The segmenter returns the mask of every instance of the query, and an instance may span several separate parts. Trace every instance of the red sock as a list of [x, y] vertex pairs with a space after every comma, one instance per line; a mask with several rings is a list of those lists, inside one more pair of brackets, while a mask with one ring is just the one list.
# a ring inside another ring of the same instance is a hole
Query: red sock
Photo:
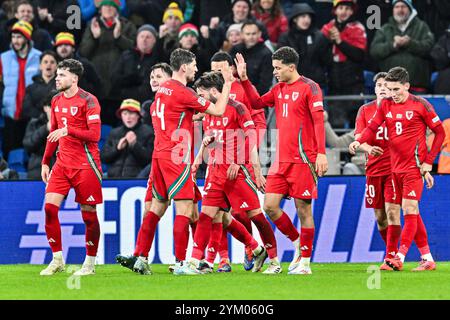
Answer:
[[139, 256], [147, 257], [154, 239], [154, 235], [156, 230], [157, 225], [160, 219], [153, 211], [149, 211], [147, 215], [143, 218], [142, 224], [139, 231], [136, 247], [136, 252], [137, 250]]
[[186, 254], [189, 238], [189, 225], [190, 221], [189, 217], [181, 215], [176, 215], [175, 217], [173, 229], [173, 234], [175, 250], [175, 256], [178, 261], [184, 261], [186, 258]]
[[48, 241], [51, 248], [52, 252], [57, 252], [62, 251], [61, 231], [59, 219], [58, 217], [59, 207], [53, 204], [46, 203], [44, 208], [45, 210], [45, 228]]
[[384, 229], [380, 230], [379, 231], [379, 232], [386, 246], [387, 242], [387, 228]]
[[192, 222], [190, 223], [191, 231], [192, 241], [194, 238], [194, 237], [197, 225], [197, 221]]
[[315, 228], [305, 228], [301, 227], [300, 239], [301, 257], [306, 258], [310, 258], [312, 254], [313, 244], [314, 238]]
[[288, 215], [284, 212], [282, 212], [282, 214], [277, 220], [273, 221], [277, 228], [286, 236], [292, 241], [294, 241], [298, 239], [300, 235], [299, 234], [299, 233], [291, 221]]
[[213, 223], [210, 238], [208, 245], [207, 253], [207, 257], [206, 260], [210, 263], [214, 263], [217, 253], [219, 249], [220, 243], [222, 236], [223, 231], [222, 233], [223, 224], [221, 223]]
[[254, 223], [258, 230], [265, 247], [267, 249], [268, 255], [270, 259], [277, 257], [277, 245], [274, 233], [272, 228], [270, 224], [263, 214], [259, 213], [251, 218], [251, 221]]
[[251, 235], [252, 233], [252, 228], [251, 221], [248, 217], [247, 213], [242, 211], [243, 212], [235, 212], [233, 213], [233, 217], [237, 219], [240, 223], [244, 225], [244, 226]]
[[409, 249], [416, 234], [417, 228], [417, 216], [419, 215], [413, 214], [408, 214], [404, 216], [404, 226], [402, 231], [401, 236], [400, 246], [398, 252], [406, 256], [407, 253]]
[[252, 236], [240, 222], [234, 219], [232, 219], [232, 221], [228, 227], [226, 229], [232, 236], [245, 245], [250, 247], [253, 251], [254, 250], [259, 246], [255, 239]]
[[140, 256], [139, 255], [139, 249], [138, 245], [140, 242], [142, 238], [142, 228], [140, 228], [138, 232], [138, 235], [136, 241], [135, 250], [133, 254], [136, 257]]
[[387, 229], [386, 255], [385, 258], [392, 258], [396, 255], [398, 248], [398, 244], [401, 234], [401, 230], [402, 230], [400, 225], [389, 225]]
[[212, 218], [205, 214], [201, 212], [198, 222], [195, 235], [194, 236], [194, 245], [192, 253], [192, 258], [196, 259], [201, 260], [204, 255], [204, 252], [211, 234], [212, 226]]
[[219, 246], [219, 255], [221, 259], [229, 259], [228, 248], [228, 232], [225, 230], [223, 230]]
[[419, 214], [417, 218], [417, 231], [414, 240], [415, 241], [421, 255], [422, 256], [430, 253], [429, 245], [428, 242], [427, 231], [420, 214]]
[[97, 212], [82, 211], [82, 217], [86, 227], [86, 232], [85, 236], [86, 244], [86, 255], [95, 257], [97, 254], [98, 246], [100, 235], [100, 227], [97, 215]]

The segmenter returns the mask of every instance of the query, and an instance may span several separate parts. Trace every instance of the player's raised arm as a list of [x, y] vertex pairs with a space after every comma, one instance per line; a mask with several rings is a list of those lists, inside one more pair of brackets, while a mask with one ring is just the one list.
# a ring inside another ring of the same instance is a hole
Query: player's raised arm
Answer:
[[244, 57], [239, 53], [236, 54], [235, 62], [237, 69], [238, 74], [247, 96], [253, 109], [259, 109], [263, 108], [267, 106], [272, 107], [274, 104], [273, 95], [271, 91], [267, 92], [262, 98], [256, 89], [248, 78], [246, 68], [246, 63]]
[[224, 82], [221, 93], [216, 102], [214, 103], [210, 103], [209, 107], [207, 108], [205, 112], [214, 116], [222, 116], [225, 111], [226, 106], [228, 102], [231, 86], [233, 81], [233, 77], [230, 68], [221, 68], [221, 73], [224, 79]]

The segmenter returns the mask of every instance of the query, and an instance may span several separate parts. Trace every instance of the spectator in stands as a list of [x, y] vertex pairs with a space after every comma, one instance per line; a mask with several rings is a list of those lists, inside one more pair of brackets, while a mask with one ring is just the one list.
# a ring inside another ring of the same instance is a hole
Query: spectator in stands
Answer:
[[438, 71], [438, 76], [434, 88], [433, 92], [436, 94], [450, 94], [450, 24], [447, 30], [440, 38], [433, 48], [430, 54], [434, 62], [435, 66]]
[[413, 0], [413, 6], [417, 9], [419, 17], [429, 26], [430, 30], [434, 35], [436, 39], [440, 38], [444, 34], [447, 27], [450, 22], [450, 1], [446, 0], [435, 0], [429, 1], [417, 0]]
[[242, 43], [242, 37], [241, 33], [242, 25], [241, 23], [239, 24], [231, 24], [226, 33], [226, 39], [223, 44], [222, 49], [222, 51], [229, 52], [233, 46], [237, 46], [237, 45]]
[[165, 10], [173, 0], [127, 0], [127, 7], [129, 14], [129, 20], [133, 22], [135, 25], [140, 26], [145, 24], [149, 24], [155, 26], [160, 26], [161, 22]]
[[4, 117], [4, 131], [3, 156], [7, 158], [9, 151], [13, 149], [22, 147], [22, 142], [26, 127], [26, 122], [22, 116], [23, 99], [25, 95], [26, 87], [33, 82], [32, 78], [39, 72], [39, 59], [41, 52], [33, 47], [32, 42], [32, 35], [33, 27], [27, 22], [21, 20], [13, 25], [11, 32], [11, 49], [1, 54], [0, 59], [0, 96], [2, 103], [1, 115]]
[[212, 56], [216, 51], [212, 43], [209, 38], [208, 34], [205, 34], [206, 38], [204, 37], [200, 38], [199, 32], [198, 28], [194, 25], [190, 23], [186, 23], [180, 27], [178, 36], [179, 42], [179, 48], [181, 48], [193, 52], [196, 56], [197, 65], [198, 71], [196, 75], [198, 77], [202, 75], [206, 71], [210, 71], [210, 64], [209, 62]]
[[56, 90], [55, 81], [57, 65], [57, 55], [52, 51], [45, 51], [40, 56], [40, 63], [39, 67], [40, 73], [33, 77], [33, 83], [26, 88], [26, 92], [23, 104], [23, 113], [22, 118], [28, 122], [31, 118], [38, 118], [42, 113], [42, 102], [49, 94], [52, 90]]
[[159, 28], [159, 36], [161, 43], [163, 52], [165, 57], [169, 57], [172, 51], [175, 50], [178, 44], [178, 33], [180, 27], [184, 21], [183, 13], [176, 2], [172, 2], [169, 6], [165, 11], [162, 19], [163, 23]]
[[[332, 44], [332, 49], [333, 61], [328, 75], [329, 81], [329, 94], [334, 95], [358, 95], [364, 93], [364, 83], [363, 66], [367, 44], [366, 37], [365, 28], [360, 22], [356, 21], [355, 14], [356, 7], [355, 0], [337, 0], [333, 2], [334, 4], [333, 13], [335, 18], [322, 27], [322, 32], [329, 40]], [[335, 103], [330, 106], [330, 117], [333, 121], [333, 125], [341, 127], [345, 125], [353, 126], [357, 110], [360, 104], [358, 101], [345, 101], [342, 103]]]
[[99, 12], [100, 16], [92, 19], [84, 33], [82, 41], [79, 48], [79, 53], [91, 61], [95, 67], [102, 82], [102, 93], [99, 97], [102, 108], [102, 122], [110, 124], [114, 124], [116, 120], [114, 114], [120, 102], [113, 99], [108, 99], [111, 93], [112, 77], [113, 68], [119, 59], [123, 51], [133, 48], [136, 35], [136, 29], [134, 25], [125, 18], [119, 16], [120, 0], [115, 0], [111, 1], [103, 0], [99, 2]]
[[370, 52], [373, 58], [378, 61], [381, 71], [387, 71], [393, 67], [400, 66], [406, 68], [410, 76], [411, 92], [416, 94], [425, 93], [430, 89], [431, 65], [428, 57], [434, 43], [434, 37], [426, 23], [421, 20], [417, 17], [417, 12], [412, 5], [411, 0], [393, 0], [393, 15], [389, 20], [381, 29], [377, 31], [371, 45]]
[[[82, 18], [86, 22], [90, 20], [96, 15], [97, 11], [97, 9], [96, 0], [78, 0], [78, 4], [81, 10]], [[127, 2], [129, 1], [120, 1], [120, 11], [121, 15], [125, 15], [127, 11]]]
[[160, 61], [162, 56], [161, 52], [156, 45], [157, 41], [157, 30], [152, 26], [147, 24], [140, 27], [137, 32], [136, 43], [136, 47], [123, 52], [114, 69], [112, 78], [113, 84], [113, 93], [123, 100], [127, 98], [131, 98], [137, 100], [141, 103], [148, 99], [151, 94], [150, 88], [148, 84], [151, 68], [154, 64]]
[[6, 160], [0, 156], [0, 180], [17, 180], [19, 179], [19, 175], [18, 174], [15, 170], [8, 168], [8, 164]]
[[230, 55], [234, 58], [237, 53], [241, 53], [244, 57], [247, 64], [248, 76], [251, 81], [261, 95], [266, 93], [272, 85], [273, 76], [272, 74], [273, 70], [272, 65], [272, 53], [264, 44], [261, 37], [261, 30], [258, 24], [251, 20], [249, 20], [243, 23], [242, 30], [243, 43], [236, 46], [231, 49]]
[[51, 91], [39, 102], [40, 114], [28, 123], [23, 141], [23, 145], [29, 156], [27, 172], [27, 179], [41, 179], [41, 164], [45, 149], [48, 135], [50, 131], [51, 101], [56, 92], [57, 91]]
[[141, 170], [151, 162], [151, 157], [153, 149], [154, 136], [153, 129], [140, 121], [140, 114], [141, 110], [139, 101], [131, 99], [125, 99], [122, 103], [116, 115], [122, 119], [122, 125], [111, 130], [110, 134], [101, 152], [101, 161], [109, 165], [108, 170], [108, 178], [135, 178]]
[[74, 59], [79, 61], [82, 63], [84, 70], [83, 75], [79, 81], [79, 87], [95, 95], [96, 96], [100, 96], [102, 92], [101, 87], [101, 81], [93, 64], [89, 60], [85, 58], [80, 56], [76, 51], [75, 46], [76, 45], [74, 35], [70, 33], [66, 32], [62, 32], [56, 35], [55, 44], [54, 44], [57, 56], [58, 62], [65, 59]]
[[[35, 0], [35, 4], [37, 5], [38, 17], [38, 23], [40, 27], [46, 29], [54, 37], [60, 32], [68, 31], [67, 28], [67, 20], [69, 16], [67, 9], [70, 6], [79, 4], [76, 0]], [[73, 30], [73, 32], [77, 30]]]
[[281, 7], [280, 0], [256, 0], [254, 3], [252, 12], [255, 18], [261, 21], [265, 26], [268, 32], [269, 38], [272, 43], [273, 47], [277, 47], [280, 35], [288, 30], [288, 21], [286, 17], [283, 13]]
[[[34, 48], [43, 51], [48, 50], [52, 48], [52, 38], [49, 32], [43, 28], [39, 28], [34, 15], [34, 9], [30, 1], [26, 0], [21, 0], [16, 3], [14, 17], [6, 22], [5, 29], [1, 30], [10, 30], [11, 28], [17, 21], [22, 20], [30, 23], [33, 27], [32, 39]], [[8, 43], [7, 32], [4, 32], [2, 37], [4, 38], [3, 43], [6, 39], [6, 43]]]
[[220, 20], [222, 19], [231, 12], [232, 1], [212, 0], [214, 1], [208, 0], [200, 0], [199, 6], [200, 18], [200, 26], [208, 26], [212, 18], [216, 17]]
[[298, 66], [299, 73], [313, 80], [319, 84], [324, 92], [327, 86], [326, 72], [332, 61], [331, 44], [322, 33], [315, 25], [315, 12], [307, 3], [301, 3], [293, 6], [289, 20], [289, 31], [281, 35], [279, 42], [279, 47], [288, 46], [292, 47], [298, 52], [300, 59]]

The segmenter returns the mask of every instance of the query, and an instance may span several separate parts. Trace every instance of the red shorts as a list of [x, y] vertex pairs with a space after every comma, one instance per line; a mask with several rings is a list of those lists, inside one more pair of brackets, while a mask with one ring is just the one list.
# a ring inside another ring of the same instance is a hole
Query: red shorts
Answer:
[[394, 191], [399, 200], [404, 199], [408, 199], [420, 201], [423, 189], [424, 184], [424, 180], [418, 169], [413, 172], [401, 173], [393, 173], [392, 178], [394, 187]]
[[74, 188], [76, 195], [75, 201], [80, 204], [87, 205], [93, 205], [103, 203], [101, 180], [102, 182], [101, 169], [97, 168], [95, 172], [93, 168], [85, 169], [74, 169], [61, 166], [56, 162], [51, 171], [45, 193], [57, 193], [66, 196], [71, 188]]
[[274, 163], [269, 170], [266, 182], [266, 187], [265, 189], [266, 193], [273, 193], [288, 196], [299, 199], [317, 199], [317, 175], [313, 167], [308, 164], [302, 163]]
[[[151, 202], [154, 194], [153, 191], [153, 182], [151, 174], [150, 174], [147, 185], [146, 195], [145, 198], [145, 202]], [[202, 200], [202, 195], [196, 183], [194, 181], [194, 203], [197, 203]], [[194, 177], [193, 178], [195, 181]]]
[[395, 194], [391, 175], [385, 175], [383, 176], [367, 176], [366, 180], [365, 195], [365, 204], [366, 208], [383, 209], [385, 208], [385, 203], [391, 203], [400, 204], [401, 201], [399, 199]]
[[[153, 197], [162, 200], [194, 200], [195, 194], [195, 182], [192, 174], [191, 173], [191, 168], [190, 164], [174, 164], [171, 160], [163, 159], [153, 159], [149, 181], [152, 185], [152, 193]], [[147, 195], [149, 192], [147, 189]]]
[[261, 207], [257, 193], [257, 188], [255, 183], [251, 177], [250, 173], [246, 167], [242, 165], [240, 170], [236, 179], [232, 180], [227, 179], [225, 175], [218, 173], [212, 166], [208, 166], [208, 172], [205, 183], [205, 194], [203, 198], [202, 205], [216, 207], [226, 210], [231, 207], [239, 210], [248, 211], [260, 208]]

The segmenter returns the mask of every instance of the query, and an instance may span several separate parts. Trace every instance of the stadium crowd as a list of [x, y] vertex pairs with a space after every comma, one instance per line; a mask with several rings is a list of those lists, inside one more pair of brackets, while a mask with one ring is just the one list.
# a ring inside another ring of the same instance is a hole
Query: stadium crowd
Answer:
[[[79, 86], [98, 97], [102, 108], [102, 136], [100, 145], [105, 174], [112, 178], [144, 177], [150, 166], [154, 135], [148, 112], [154, 93], [150, 84], [150, 74], [157, 63], [168, 62], [171, 52], [177, 48], [189, 49], [197, 56], [198, 76], [209, 70], [211, 57], [218, 51], [228, 51], [232, 57], [241, 52], [247, 62], [249, 78], [261, 95], [267, 92], [274, 84], [271, 56], [275, 49], [284, 46], [291, 46], [300, 54], [299, 73], [317, 82], [326, 96], [373, 94], [373, 73], [399, 66], [406, 68], [411, 77], [411, 91], [415, 94], [450, 94], [450, 2], [445, 0], [424, 1], [404, 0], [323, 0], [319, 1], [309, 0], [186, 0], [182, 1], [152, 0], [5, 0], [0, 7], [0, 161], [0, 179], [19, 177], [14, 171], [22, 172], [22, 178], [39, 179], [41, 162], [49, 129], [50, 101], [55, 92], [56, 63], [67, 58], [73, 58], [83, 63], [84, 73]], [[364, 100], [347, 100], [328, 101], [326, 108], [328, 113], [325, 127], [328, 147], [346, 147], [354, 139], [352, 130], [339, 138], [332, 128], [354, 127], [357, 110]], [[438, 171], [450, 173], [450, 119], [444, 122], [447, 133]], [[81, 10], [81, 29], [68, 29], [68, 22], [71, 18], [66, 8], [76, 4]], [[364, 173], [364, 160], [351, 160], [357, 169], [349, 169], [349, 173]], [[374, 4], [378, 6], [380, 15], [375, 17], [368, 7]], [[268, 121], [274, 118], [265, 110]], [[172, 71], [163, 70], [166, 75]]]

